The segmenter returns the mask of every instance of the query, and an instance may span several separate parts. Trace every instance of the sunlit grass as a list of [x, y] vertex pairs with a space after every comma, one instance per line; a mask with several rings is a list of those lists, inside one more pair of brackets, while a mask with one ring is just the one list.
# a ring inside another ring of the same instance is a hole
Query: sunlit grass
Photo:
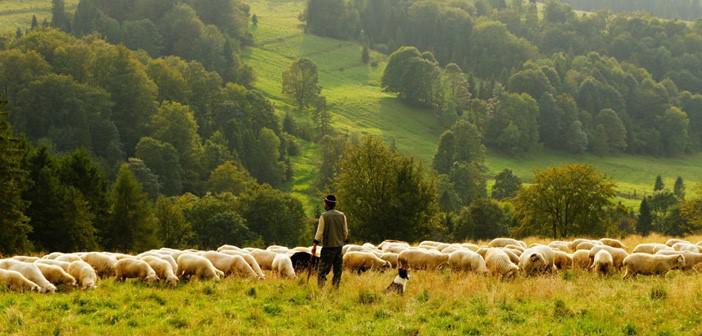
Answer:
[[[44, 19], [51, 20], [50, 14], [51, 12], [51, 0], [4, 0], [0, 2], [0, 34], [5, 33], [14, 33], [18, 27], [24, 30], [30, 28], [32, 15], [36, 15], [40, 25]], [[79, 0], [65, 0], [65, 8], [71, 14], [79, 2]]]

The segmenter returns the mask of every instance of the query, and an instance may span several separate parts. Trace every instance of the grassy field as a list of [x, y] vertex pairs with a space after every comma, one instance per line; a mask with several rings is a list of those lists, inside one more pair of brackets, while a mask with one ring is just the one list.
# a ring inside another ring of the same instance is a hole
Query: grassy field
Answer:
[[[430, 111], [410, 107], [399, 102], [393, 95], [382, 92], [379, 84], [384, 64], [383, 54], [372, 53], [372, 58], [379, 62], [376, 68], [360, 62], [361, 46], [355, 43], [320, 37], [304, 33], [298, 17], [303, 8], [304, 1], [278, 1], [251, 0], [251, 12], [259, 17], [258, 27], [252, 27], [257, 42], [256, 46], [247, 50], [245, 54], [245, 61], [253, 67], [257, 77], [255, 85], [271, 99], [281, 111], [291, 110], [290, 101], [281, 94], [281, 74], [290, 63], [299, 57], [308, 57], [318, 65], [323, 95], [327, 97], [335, 126], [345, 132], [363, 134], [380, 135], [402, 151], [430, 164], [442, 129]], [[617, 181], [621, 192], [640, 195], [650, 192], [656, 175], [661, 174], [666, 178], [666, 184], [671, 187], [676, 176], [682, 176], [690, 186], [699, 181], [702, 174], [702, 154], [670, 159], [645, 156], [624, 155], [601, 157], [589, 154], [583, 155], [573, 155], [545, 150], [522, 156], [509, 157], [495, 153], [489, 153], [487, 164], [491, 177], [504, 168], [509, 168], [526, 181], [530, 181], [533, 171], [572, 162], [580, 162], [594, 165]], [[309, 189], [308, 182], [314, 179], [314, 169], [308, 169], [319, 160], [318, 146], [307, 146], [302, 156], [295, 159], [295, 165], [304, 165], [304, 169], [295, 172], [296, 178], [290, 189], [307, 201], [313, 193]], [[638, 199], [619, 199], [629, 206], [638, 206]], [[307, 117], [298, 113], [297, 118]]]
[[[5, 33], [14, 33], [17, 28], [26, 29], [30, 27], [32, 15], [36, 15], [40, 25], [44, 19], [51, 20], [50, 16], [52, 3], [51, 0], [0, 0], [0, 34]], [[80, 1], [78, 0], [65, 0], [65, 7], [67, 11], [72, 12]]]
[[[625, 281], [617, 274], [604, 278], [582, 271], [566, 271], [556, 275], [500, 281], [493, 277], [442, 271], [412, 271], [407, 293], [403, 296], [384, 294], [383, 290], [394, 277], [394, 272], [355, 274], [345, 273], [340, 290], [317, 290], [314, 279], [307, 283], [304, 276], [295, 280], [277, 279], [270, 275], [263, 281], [229, 278], [219, 282], [193, 282], [179, 285], [176, 289], [151, 287], [135, 282], [117, 283], [112, 279], [101, 281], [95, 290], [52, 294], [0, 293], [0, 335], [226, 335], [556, 335], [699, 335], [702, 331], [702, 279], [698, 274], [675, 271], [664, 277], [640, 277]], [[639, 236], [624, 240], [630, 247], [642, 240]], [[650, 237], [646, 240], [665, 242], [665, 237]], [[700, 236], [688, 238], [693, 241], [702, 240]]]

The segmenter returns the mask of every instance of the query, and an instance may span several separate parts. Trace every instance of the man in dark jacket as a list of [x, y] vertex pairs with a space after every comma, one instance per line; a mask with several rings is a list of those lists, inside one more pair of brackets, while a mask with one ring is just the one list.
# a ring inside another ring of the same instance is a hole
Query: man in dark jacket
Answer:
[[342, 254], [342, 247], [348, 240], [348, 229], [346, 217], [342, 212], [335, 210], [336, 204], [336, 197], [333, 195], [328, 195], [324, 200], [324, 206], [326, 211], [320, 216], [317, 230], [314, 239], [312, 253], [314, 255], [316, 251], [317, 245], [321, 244], [322, 246], [318, 276], [318, 283], [319, 287], [323, 287], [326, 281], [327, 275], [333, 268], [333, 275], [332, 284], [338, 289], [341, 279], [343, 263]]

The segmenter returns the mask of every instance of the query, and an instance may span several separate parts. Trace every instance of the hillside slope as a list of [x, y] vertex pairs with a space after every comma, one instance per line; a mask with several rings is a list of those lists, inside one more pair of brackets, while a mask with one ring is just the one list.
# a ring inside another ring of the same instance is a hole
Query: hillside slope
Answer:
[[[298, 57], [307, 57], [316, 63], [319, 69], [322, 94], [327, 97], [336, 127], [348, 132], [381, 135], [402, 151], [430, 164], [442, 129], [430, 111], [410, 107], [402, 103], [392, 95], [382, 92], [379, 84], [384, 65], [384, 55], [373, 53], [372, 58], [378, 61], [378, 67], [367, 66], [360, 61], [361, 46], [354, 42], [343, 41], [306, 34], [298, 18], [304, 7], [304, 1], [277, 1], [251, 0], [251, 12], [259, 17], [258, 27], [251, 28], [257, 40], [256, 45], [245, 53], [245, 60], [256, 70], [256, 87], [262, 90], [281, 110], [291, 110], [288, 99], [281, 94], [281, 74], [288, 65]], [[647, 156], [621, 155], [601, 157], [591, 154], [577, 155], [546, 150], [522, 156], [510, 157], [494, 153], [489, 154], [487, 164], [491, 176], [508, 167], [528, 182], [535, 170], [575, 162], [591, 164], [605, 172], [617, 181], [621, 194], [631, 194], [630, 199], [623, 199], [624, 203], [631, 206], [637, 206], [639, 196], [650, 191], [656, 175], [663, 175], [667, 185], [672, 186], [675, 176], [682, 176], [689, 186], [702, 177], [702, 154], [673, 158], [658, 158]], [[310, 194], [306, 189], [314, 174], [314, 164], [318, 159], [315, 146], [306, 146], [307, 151], [295, 161], [296, 177], [290, 188], [299, 195]]]

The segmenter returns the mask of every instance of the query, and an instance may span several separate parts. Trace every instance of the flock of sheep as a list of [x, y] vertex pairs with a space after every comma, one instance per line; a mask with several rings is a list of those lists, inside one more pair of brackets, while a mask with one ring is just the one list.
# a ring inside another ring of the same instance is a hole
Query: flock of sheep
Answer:
[[[380, 271], [398, 267], [412, 269], [438, 269], [446, 267], [458, 272], [472, 272], [495, 275], [503, 279], [513, 278], [520, 273], [528, 276], [556, 272], [563, 269], [576, 268], [591, 270], [605, 275], [624, 269], [624, 279], [640, 274], [661, 275], [673, 269], [697, 270], [696, 264], [702, 264], [702, 242], [695, 243], [672, 238], [665, 243], [645, 243], [637, 245], [630, 254], [623, 243], [617, 239], [603, 238], [598, 240], [578, 239], [571, 241], [553, 241], [547, 245], [535, 244], [528, 245], [522, 241], [509, 238], [496, 238], [484, 246], [468, 243], [448, 243], [424, 241], [415, 246], [403, 241], [387, 240], [377, 245], [366, 243], [362, 245], [350, 244], [343, 247], [344, 268], [361, 273], [370, 270]], [[59, 288], [96, 288], [99, 278], [115, 277], [117, 281], [135, 278], [148, 283], [161, 282], [174, 287], [180, 280], [194, 278], [205, 280], [217, 280], [230, 276], [265, 279], [264, 269], [279, 277], [293, 278], [315, 266], [310, 247], [289, 248], [275, 245], [265, 249], [236, 247], [231, 245], [223, 245], [215, 251], [185, 250], [162, 248], [135, 255], [107, 252], [50, 253], [41, 257], [17, 256], [0, 260], [0, 287], [18, 291], [55, 292]]]

